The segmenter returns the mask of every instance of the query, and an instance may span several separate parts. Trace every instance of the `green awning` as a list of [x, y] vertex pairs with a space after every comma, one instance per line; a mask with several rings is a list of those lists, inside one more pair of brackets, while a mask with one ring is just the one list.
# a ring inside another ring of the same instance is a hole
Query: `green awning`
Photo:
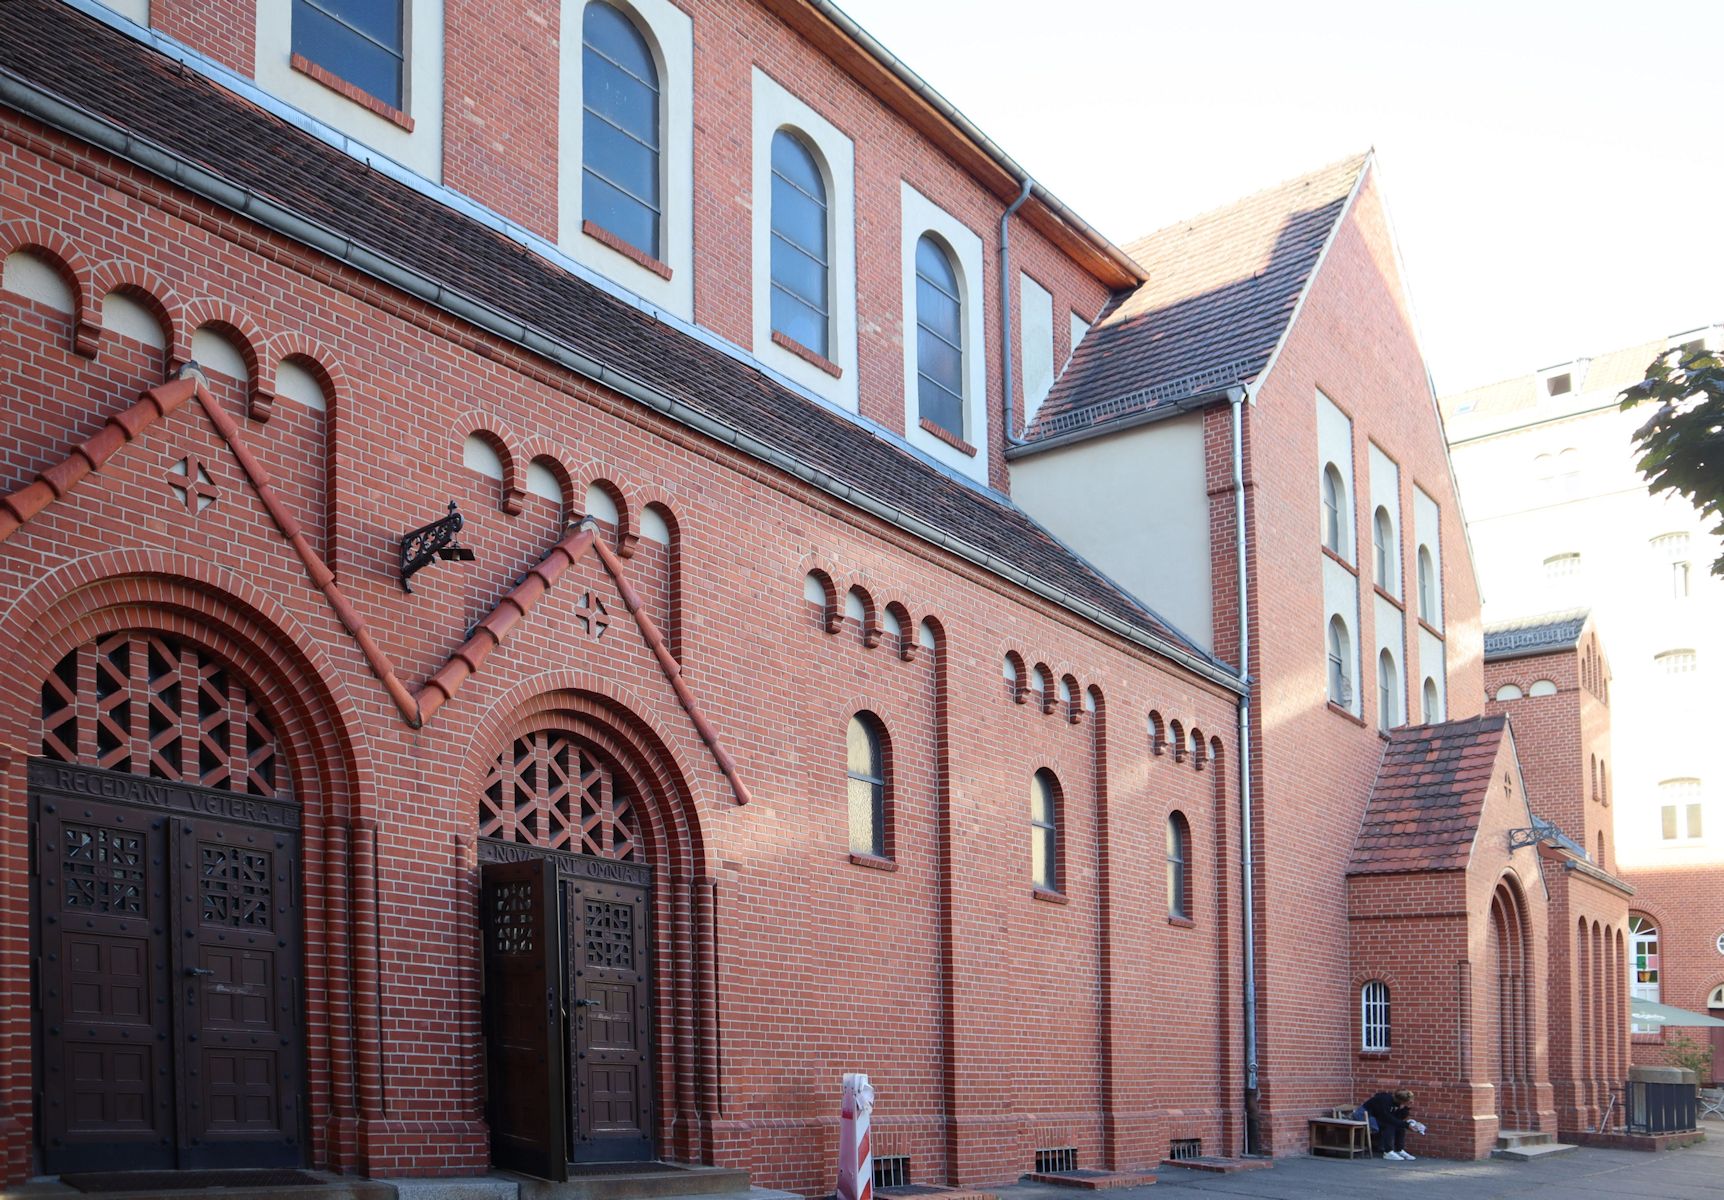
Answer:
[[1631, 996], [1630, 1001], [1631, 1019], [1635, 1025], [1661, 1025], [1675, 1027], [1724, 1027], [1724, 1021], [1714, 1017]]

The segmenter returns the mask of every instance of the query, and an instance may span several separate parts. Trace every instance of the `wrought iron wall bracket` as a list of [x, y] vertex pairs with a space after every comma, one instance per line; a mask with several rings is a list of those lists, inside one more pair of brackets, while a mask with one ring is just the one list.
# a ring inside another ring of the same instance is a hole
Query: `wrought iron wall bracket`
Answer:
[[1531, 827], [1511, 829], [1508, 833], [1509, 849], [1511, 854], [1519, 849], [1534, 846], [1543, 841], [1556, 835], [1559, 831], [1554, 824], [1535, 816]]
[[400, 579], [404, 592], [412, 593], [408, 579], [436, 559], [448, 561], [474, 561], [475, 555], [471, 548], [459, 544], [455, 539], [464, 526], [464, 520], [455, 501], [451, 500], [445, 517], [407, 533], [402, 539], [400, 553]]

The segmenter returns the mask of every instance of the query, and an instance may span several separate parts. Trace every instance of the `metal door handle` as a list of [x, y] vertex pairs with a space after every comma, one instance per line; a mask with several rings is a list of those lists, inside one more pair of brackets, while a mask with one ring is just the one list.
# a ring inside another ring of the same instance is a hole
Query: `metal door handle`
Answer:
[[217, 973], [212, 969], [197, 967], [185, 967], [184, 974], [188, 977], [195, 977], [212, 976]]
[[585, 998], [577, 998], [571, 1002], [575, 1007], [596, 1007], [601, 1006], [601, 1001], [597, 999]]

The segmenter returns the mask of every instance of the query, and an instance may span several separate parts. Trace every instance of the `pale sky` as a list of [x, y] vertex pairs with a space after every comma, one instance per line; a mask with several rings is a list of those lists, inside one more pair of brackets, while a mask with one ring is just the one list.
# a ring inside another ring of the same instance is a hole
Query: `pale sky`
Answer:
[[1724, 146], [1720, 142], [1724, 4], [1716, 0], [1514, 0], [1414, 3], [1409, 0], [1248, 0], [1236, 3], [1166, 3], [1161, 0], [839, 0], [846, 12], [941, 92], [1049, 189], [1118, 243], [1375, 145], [1428, 360], [1441, 394], [1724, 320]]

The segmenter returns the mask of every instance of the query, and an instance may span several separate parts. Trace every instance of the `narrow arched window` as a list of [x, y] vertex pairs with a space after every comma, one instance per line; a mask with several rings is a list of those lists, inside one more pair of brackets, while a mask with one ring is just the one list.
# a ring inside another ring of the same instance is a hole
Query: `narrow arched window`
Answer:
[[1438, 689], [1434, 678], [1428, 677], [1424, 682], [1422, 691], [1423, 701], [1423, 719], [1427, 722], [1435, 722], [1442, 719]]
[[830, 337], [828, 202], [825, 182], [809, 146], [787, 129], [776, 131], [771, 144], [772, 182], [771, 211], [771, 326], [773, 331], [824, 357], [829, 357]]
[[946, 250], [931, 235], [924, 234], [916, 246], [918, 407], [921, 418], [960, 438], [964, 437], [963, 332], [962, 303], [957, 273]]
[[1376, 584], [1386, 592], [1395, 593], [1397, 585], [1395, 575], [1396, 558], [1393, 525], [1386, 507], [1379, 506], [1376, 511], [1373, 522], [1374, 576]]
[[1380, 652], [1378, 664], [1379, 712], [1380, 729], [1386, 731], [1400, 724], [1400, 712], [1398, 671], [1392, 654], [1387, 648]]
[[1041, 769], [1033, 775], [1031, 793], [1032, 881], [1035, 887], [1049, 891], [1058, 891], [1060, 884], [1058, 850], [1059, 797], [1057, 780], [1049, 770]]
[[635, 24], [614, 6], [596, 1], [587, 5], [583, 17], [583, 156], [582, 217], [653, 260], [661, 259], [660, 84], [657, 66], [647, 41]]
[[1337, 614], [1331, 619], [1328, 629], [1328, 697], [1330, 701], [1344, 708], [1350, 708], [1352, 700], [1351, 655], [1350, 640], [1345, 621]]
[[[1661, 972], [1659, 938], [1659, 930], [1649, 918], [1639, 914], [1631, 914], [1629, 923], [1630, 945], [1629, 978], [1631, 1000], [1643, 1000], [1657, 1003], [1661, 1002]], [[1646, 1034], [1658, 1032], [1660, 1025], [1648, 1022], [1632, 1022], [1631, 1032]]]
[[1345, 487], [1339, 470], [1332, 462], [1325, 466], [1322, 479], [1323, 521], [1323, 545], [1338, 555], [1345, 555], [1344, 531]]
[[1170, 917], [1190, 919], [1192, 913], [1190, 881], [1190, 840], [1189, 825], [1182, 813], [1174, 812], [1168, 817], [1166, 833], [1167, 887], [1168, 912]]
[[1382, 981], [1375, 980], [1365, 983], [1361, 990], [1361, 1009], [1362, 1049], [1367, 1052], [1387, 1052], [1390, 1048], [1390, 995], [1388, 985]]
[[851, 718], [847, 732], [848, 818], [850, 848], [852, 852], [887, 858], [885, 795], [886, 791], [885, 767], [880, 723], [872, 713], [860, 712]]
[[1419, 617], [1428, 624], [1435, 624], [1437, 620], [1436, 598], [1437, 599], [1434, 561], [1427, 545], [1419, 545], [1417, 557]]

